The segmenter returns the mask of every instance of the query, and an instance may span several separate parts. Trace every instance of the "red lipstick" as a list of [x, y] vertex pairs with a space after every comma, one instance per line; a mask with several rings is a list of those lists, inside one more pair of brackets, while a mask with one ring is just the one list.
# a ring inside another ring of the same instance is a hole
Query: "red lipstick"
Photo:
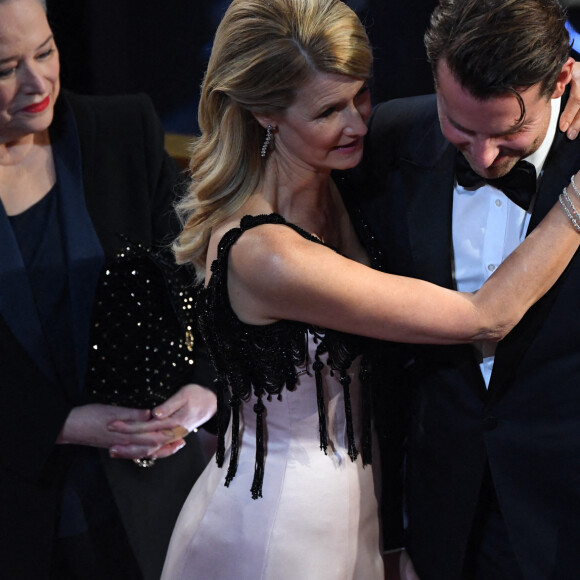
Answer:
[[33, 104], [23, 108], [22, 111], [29, 113], [39, 113], [45, 110], [49, 106], [50, 100], [50, 96], [46, 96], [42, 101]]

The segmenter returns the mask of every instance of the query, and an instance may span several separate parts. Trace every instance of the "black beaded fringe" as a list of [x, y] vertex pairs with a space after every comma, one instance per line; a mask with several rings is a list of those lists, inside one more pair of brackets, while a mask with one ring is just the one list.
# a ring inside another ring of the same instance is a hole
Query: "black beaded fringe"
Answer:
[[[362, 415], [361, 454], [363, 465], [368, 465], [372, 463], [372, 397], [368, 371], [363, 368], [359, 375], [362, 392]], [[252, 408], [256, 414], [256, 451], [254, 476], [251, 488], [252, 499], [262, 498], [262, 491], [265, 468], [264, 406], [261, 395]], [[229, 402], [228, 408], [224, 408], [223, 398], [218, 396], [218, 413], [224, 413], [229, 411], [232, 423], [232, 436], [230, 458], [225, 483], [226, 488], [236, 476], [240, 447], [240, 399], [234, 395]], [[323, 364], [316, 354], [316, 359], [313, 365], [317, 392], [320, 444], [320, 448], [326, 455], [328, 444], [328, 432], [322, 376]], [[341, 371], [340, 382], [343, 387], [348, 449], [348, 454], [352, 462], [357, 460], [359, 453], [355, 442], [350, 391], [351, 380], [346, 371]], [[219, 421], [216, 456], [216, 460], [219, 467], [223, 466], [225, 454], [225, 444], [224, 421]]]

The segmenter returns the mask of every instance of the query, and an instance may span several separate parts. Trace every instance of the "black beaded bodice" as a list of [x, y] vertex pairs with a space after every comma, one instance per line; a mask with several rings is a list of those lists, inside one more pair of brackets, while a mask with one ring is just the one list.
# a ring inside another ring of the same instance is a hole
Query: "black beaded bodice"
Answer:
[[[236, 472], [239, 449], [239, 405], [255, 398], [257, 450], [255, 476], [251, 491], [254, 499], [261, 497], [264, 462], [264, 411], [263, 398], [279, 397], [284, 389], [295, 391], [299, 371], [312, 372], [316, 379], [321, 449], [326, 452], [328, 441], [322, 375], [322, 355], [327, 354], [326, 363], [332, 373], [337, 375], [344, 391], [349, 456], [354, 461], [358, 455], [353, 430], [352, 411], [350, 403], [350, 378], [347, 371], [356, 357], [363, 355], [359, 375], [362, 392], [362, 422], [361, 451], [363, 463], [371, 463], [371, 380], [370, 363], [373, 340], [328, 329], [323, 329], [301, 322], [283, 320], [267, 325], [254, 326], [241, 322], [232, 310], [227, 289], [228, 258], [230, 249], [246, 230], [264, 224], [278, 224], [282, 227], [290, 227], [311, 242], [323, 244], [320, 240], [276, 214], [243, 217], [239, 227], [228, 231], [220, 241], [216, 260], [211, 265], [212, 274], [207, 286], [200, 291], [198, 311], [200, 329], [216, 371], [218, 391], [218, 446], [216, 456], [219, 466], [223, 464], [225, 451], [224, 440], [224, 427], [229, 416], [232, 422], [232, 445], [226, 485], [230, 483]], [[317, 346], [314, 360], [308, 360], [308, 333], [314, 336]], [[378, 255], [370, 258], [374, 266], [378, 266]]]

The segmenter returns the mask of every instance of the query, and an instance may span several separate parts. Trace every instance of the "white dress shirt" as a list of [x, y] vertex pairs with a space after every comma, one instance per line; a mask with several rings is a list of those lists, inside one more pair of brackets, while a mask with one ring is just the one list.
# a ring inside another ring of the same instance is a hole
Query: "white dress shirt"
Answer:
[[[454, 277], [457, 289], [463, 292], [472, 292], [478, 289], [501, 263], [524, 239], [530, 220], [535, 198], [528, 211], [521, 208], [507, 197], [503, 192], [488, 184], [476, 189], [466, 189], [456, 183], [453, 196], [452, 232], [453, 236]], [[560, 108], [560, 99], [551, 99], [551, 116], [545, 139], [537, 151], [525, 159], [534, 165], [539, 182], [543, 166], [555, 136]], [[480, 366], [485, 383], [488, 388], [494, 361], [496, 343], [480, 343], [475, 346], [481, 355]]]

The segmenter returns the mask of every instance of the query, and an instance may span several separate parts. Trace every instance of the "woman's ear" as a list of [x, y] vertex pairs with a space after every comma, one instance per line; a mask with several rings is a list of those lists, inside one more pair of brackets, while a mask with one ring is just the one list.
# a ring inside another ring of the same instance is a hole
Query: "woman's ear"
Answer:
[[270, 126], [274, 126], [275, 124], [273, 120], [270, 116], [260, 114], [252, 113], [254, 117], [263, 128], [266, 129], [270, 124]]

